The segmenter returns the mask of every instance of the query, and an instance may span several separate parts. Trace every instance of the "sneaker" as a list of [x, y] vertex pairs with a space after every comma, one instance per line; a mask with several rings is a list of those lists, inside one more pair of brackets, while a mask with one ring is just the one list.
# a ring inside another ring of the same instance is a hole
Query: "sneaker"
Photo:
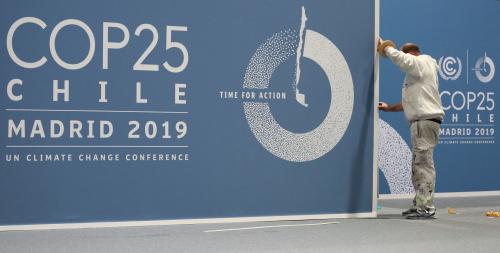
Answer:
[[418, 220], [423, 219], [435, 219], [435, 211], [431, 210], [425, 210], [417, 209], [416, 212], [409, 214], [406, 217], [406, 219]]
[[407, 210], [402, 212], [402, 216], [406, 216], [417, 212], [417, 208], [413, 207]]

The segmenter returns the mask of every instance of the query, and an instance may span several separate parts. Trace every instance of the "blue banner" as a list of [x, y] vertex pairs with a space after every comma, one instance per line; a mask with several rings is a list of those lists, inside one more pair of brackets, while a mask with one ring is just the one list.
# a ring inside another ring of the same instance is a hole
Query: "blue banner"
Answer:
[[[500, 34], [497, 29], [500, 22], [500, 1], [492, 0], [469, 1], [465, 0], [453, 1], [441, 0], [437, 1], [425, 0], [420, 2], [388, 0], [381, 3], [381, 36], [395, 41], [399, 46], [407, 42], [413, 42], [419, 45], [423, 54], [431, 55], [439, 63], [439, 76], [441, 100], [446, 114], [440, 132], [440, 140], [434, 155], [437, 177], [436, 192], [496, 191], [500, 189], [500, 179], [498, 175], [500, 146], [496, 140], [498, 129], [495, 120], [497, 113], [496, 103], [500, 85], [498, 71], [500, 60]], [[381, 113], [381, 143], [380, 158], [380, 168], [385, 176], [381, 176], [380, 187], [382, 193], [409, 193], [413, 191], [411, 183], [411, 159], [409, 125], [402, 114]], [[401, 97], [401, 88], [404, 74], [386, 59], [380, 66], [380, 100], [392, 103], [400, 102]]]
[[288, 215], [373, 213], [373, 124], [375, 1], [292, 1], [280, 0], [236, 1], [225, 0], [205, 1], [178, 0], [158, 1], [45, 1], [21, 0], [1, 3], [0, 16], [1, 105], [0, 124], [1, 155], [0, 164], [0, 225], [51, 223], [272, 216]]

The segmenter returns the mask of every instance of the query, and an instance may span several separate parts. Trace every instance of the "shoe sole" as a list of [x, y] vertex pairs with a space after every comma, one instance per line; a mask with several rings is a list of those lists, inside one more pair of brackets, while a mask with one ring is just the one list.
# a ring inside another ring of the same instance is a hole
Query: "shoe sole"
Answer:
[[432, 219], [436, 219], [435, 214], [431, 214], [433, 215], [425, 216], [406, 216], [406, 219], [415, 220], [419, 220]]
[[402, 216], [406, 216], [405, 217], [409, 215], [415, 214], [417, 212], [413, 212], [409, 213], [402, 213]]
[[418, 212], [417, 211], [416, 209], [412, 211], [408, 211], [402, 212], [402, 216], [407, 216]]

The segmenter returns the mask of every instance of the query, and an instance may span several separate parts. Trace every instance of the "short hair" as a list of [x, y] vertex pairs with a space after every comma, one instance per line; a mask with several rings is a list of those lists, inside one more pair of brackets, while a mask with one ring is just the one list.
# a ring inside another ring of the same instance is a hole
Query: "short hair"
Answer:
[[402, 52], [407, 53], [412, 52], [416, 52], [420, 53], [420, 49], [419, 48], [416, 44], [411, 43], [407, 43], [403, 45], [401, 49]]

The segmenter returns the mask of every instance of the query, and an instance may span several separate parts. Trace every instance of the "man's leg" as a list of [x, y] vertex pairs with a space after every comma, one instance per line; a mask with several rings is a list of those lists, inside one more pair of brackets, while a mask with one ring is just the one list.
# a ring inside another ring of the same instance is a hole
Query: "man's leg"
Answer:
[[433, 201], [434, 197], [435, 183], [435, 170], [432, 157], [433, 149], [429, 149], [425, 150], [414, 150], [415, 156], [414, 163], [415, 179], [417, 183], [415, 190], [416, 194], [415, 198], [415, 202], [417, 209], [428, 210], [433, 210], [435, 209]]
[[[412, 201], [412, 204], [410, 208], [409, 209], [402, 212], [402, 215], [405, 216], [409, 215], [413, 213], [417, 212], [416, 201], [416, 196], [415, 196]], [[414, 188], [416, 188], [415, 186]]]
[[[416, 194], [412, 200], [412, 204], [410, 208], [409, 209], [402, 212], [402, 215], [405, 216], [409, 215], [413, 213], [417, 212], [416, 198]], [[417, 191], [417, 181], [415, 176], [415, 172], [414, 165], [415, 156], [413, 153], [412, 160], [412, 177], [411, 175], [412, 184], [415, 190], [416, 193]], [[412, 139], [413, 141], [413, 138]]]
[[407, 218], [427, 218], [433, 216], [435, 213], [434, 199], [435, 183], [435, 171], [433, 159], [433, 152], [438, 140], [439, 130], [439, 124], [431, 121], [420, 121], [414, 122], [411, 127], [412, 143], [413, 147], [412, 174], [412, 181], [414, 185], [416, 194], [414, 201], [416, 212], [408, 215]]

